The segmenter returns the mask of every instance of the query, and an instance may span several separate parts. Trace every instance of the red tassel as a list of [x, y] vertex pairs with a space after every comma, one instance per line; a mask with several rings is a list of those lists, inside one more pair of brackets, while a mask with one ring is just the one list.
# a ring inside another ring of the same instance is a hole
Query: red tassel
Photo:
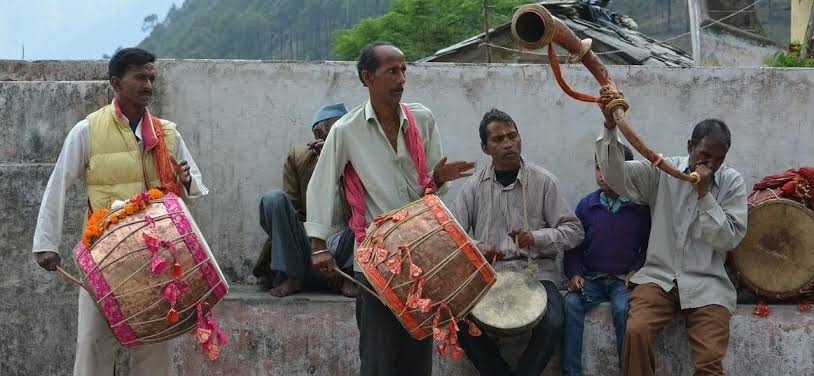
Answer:
[[166, 317], [169, 322], [171, 323], [175, 323], [178, 321], [179, 317], [179, 315], [177, 311], [173, 308], [171, 308]]
[[754, 314], [759, 316], [761, 317], [765, 317], [769, 316], [770, 312], [768, 305], [764, 302], [763, 301], [759, 301], [756, 306], [753, 312]]
[[173, 278], [180, 278], [182, 274], [182, 266], [177, 262], [173, 265], [172, 269], [171, 274]]
[[814, 297], [802, 300], [798, 303], [798, 310], [801, 312], [807, 312], [811, 310], [811, 304], [814, 303]]
[[468, 325], [468, 334], [471, 336], [481, 336], [482, 334], [481, 330], [471, 321], [470, 320], [466, 320], [466, 321]]

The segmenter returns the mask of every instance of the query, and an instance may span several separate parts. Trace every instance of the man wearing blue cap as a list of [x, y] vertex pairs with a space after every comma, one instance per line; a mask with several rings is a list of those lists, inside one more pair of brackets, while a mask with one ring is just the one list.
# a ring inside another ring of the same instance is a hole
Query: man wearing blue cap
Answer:
[[[264, 195], [260, 202], [260, 225], [269, 236], [265, 243], [253, 272], [258, 278], [265, 277], [272, 286], [270, 294], [281, 297], [296, 293], [307, 287], [315, 288], [340, 287], [343, 295], [354, 296], [357, 288], [347, 281], [327, 280], [312, 270], [311, 251], [309, 240], [304, 231], [303, 223], [306, 217], [306, 189], [313, 173], [324, 142], [333, 124], [348, 111], [343, 103], [323, 106], [316, 114], [312, 122], [312, 130], [315, 139], [307, 144], [296, 146], [290, 150], [284, 166], [283, 189], [276, 189]], [[328, 241], [328, 247], [341, 267], [352, 269], [353, 233], [346, 229], [331, 236]]]

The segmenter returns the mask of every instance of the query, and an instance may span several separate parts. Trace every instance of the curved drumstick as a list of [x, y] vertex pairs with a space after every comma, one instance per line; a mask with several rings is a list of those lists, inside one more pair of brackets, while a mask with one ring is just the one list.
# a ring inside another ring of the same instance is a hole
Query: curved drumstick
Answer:
[[87, 290], [80, 280], [69, 273], [59, 266], [58, 267], [57, 265], [56, 270], [69, 280], [77, 285], [82, 288]]
[[[590, 40], [580, 41], [570, 28], [560, 20], [554, 17], [540, 4], [529, 4], [523, 6], [515, 12], [512, 22], [512, 35], [522, 46], [531, 49], [539, 49], [548, 44], [548, 55], [550, 64], [558, 84], [565, 93], [578, 100], [588, 102], [604, 104], [605, 115], [613, 118], [614, 122], [631, 145], [652, 164], [675, 178], [696, 184], [700, 181], [700, 175], [695, 172], [685, 174], [669, 164], [660, 155], [649, 148], [641, 139], [628, 123], [625, 115], [628, 105], [610, 77], [603, 63], [590, 49]], [[599, 97], [577, 91], [570, 87], [563, 78], [553, 43], [560, 45], [569, 52], [571, 61], [581, 61], [601, 86]]]
[[337, 272], [341, 276], [351, 282], [362, 288], [375, 297], [384, 303], [386, 303], [379, 296], [378, 294], [351, 276], [345, 273], [337, 267], [333, 267], [333, 271]]

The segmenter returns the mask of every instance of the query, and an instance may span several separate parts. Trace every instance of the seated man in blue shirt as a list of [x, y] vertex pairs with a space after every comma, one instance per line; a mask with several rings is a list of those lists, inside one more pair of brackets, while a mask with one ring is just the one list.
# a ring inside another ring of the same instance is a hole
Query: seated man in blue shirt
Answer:
[[[581, 361], [585, 313], [605, 300], [611, 303], [612, 318], [615, 326], [617, 351], [620, 361], [628, 314], [628, 300], [631, 291], [628, 287], [629, 279], [644, 264], [650, 229], [650, 212], [647, 206], [638, 205], [611, 190], [602, 177], [599, 167], [595, 165], [596, 182], [600, 189], [584, 197], [577, 206], [576, 213], [585, 231], [584, 240], [579, 247], [565, 252], [564, 261], [565, 274], [570, 279], [569, 292], [565, 298], [565, 328], [561, 361], [563, 375], [581, 375]], [[626, 160], [633, 160], [633, 153], [625, 145], [624, 152]]]

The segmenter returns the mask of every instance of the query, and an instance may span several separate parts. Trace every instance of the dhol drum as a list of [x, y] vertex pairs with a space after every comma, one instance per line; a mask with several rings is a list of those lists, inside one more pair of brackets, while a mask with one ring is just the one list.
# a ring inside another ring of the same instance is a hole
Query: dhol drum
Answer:
[[734, 271], [742, 285], [759, 296], [770, 299], [783, 300], [794, 300], [811, 293], [814, 288], [814, 234], [814, 213], [804, 205], [796, 201], [779, 197], [777, 190], [766, 189], [751, 193], [748, 200], [749, 206], [748, 226], [746, 235], [735, 251], [730, 254], [728, 260], [729, 265]]
[[126, 203], [107, 210], [96, 211], [89, 219], [81, 242], [76, 246], [74, 253], [85, 288], [94, 299], [117, 339], [126, 347], [131, 347], [165, 341], [197, 328], [197, 337], [205, 352], [213, 359], [217, 357], [221, 345], [228, 341], [225, 334], [218, 326], [210, 310], [227, 294], [228, 285], [199, 229], [182, 200], [174, 194], [163, 195], [158, 189], [132, 196]]
[[427, 194], [423, 198], [376, 218], [367, 229], [367, 236], [356, 251], [356, 260], [381, 301], [389, 307], [407, 331], [416, 339], [424, 339], [432, 333], [437, 340], [447, 341], [455, 357], [457, 348], [456, 322], [467, 314], [495, 282], [495, 272], [478, 250], [439, 198], [433, 194]]
[[501, 269], [498, 265], [497, 270], [497, 282], [487, 293], [484, 297], [470, 312], [470, 317], [488, 334], [500, 337], [510, 337], [520, 335], [533, 329], [543, 318], [547, 309], [547, 292], [543, 285], [525, 272], [512, 269]]

